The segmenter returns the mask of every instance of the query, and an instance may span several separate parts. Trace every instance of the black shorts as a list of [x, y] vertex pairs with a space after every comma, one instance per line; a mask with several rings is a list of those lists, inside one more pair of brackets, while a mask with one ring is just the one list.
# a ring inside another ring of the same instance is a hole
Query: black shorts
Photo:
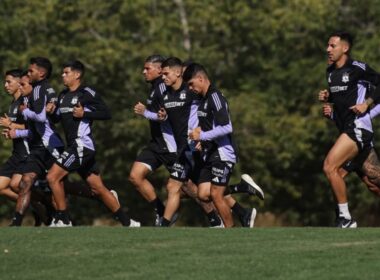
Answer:
[[100, 172], [95, 159], [96, 151], [92, 150], [85, 147], [80, 147], [73, 145], [75, 146], [68, 147], [61, 155], [56, 161], [59, 166], [65, 170], [70, 173], [76, 171], [85, 180], [89, 175], [94, 174], [98, 175]]
[[365, 129], [355, 127], [355, 124], [351, 124], [344, 132], [357, 144], [359, 151], [359, 153], [363, 151], [368, 152], [373, 146], [373, 132], [371, 132]]
[[200, 170], [198, 184], [209, 182], [214, 185], [219, 186], [228, 186], [229, 181], [234, 167], [234, 163], [226, 161], [217, 160], [208, 160], [201, 165]]
[[177, 154], [175, 153], [159, 153], [155, 151], [149, 147], [145, 147], [137, 157], [135, 161], [138, 162], [142, 163], [147, 166], [149, 170], [153, 171], [157, 169], [162, 165], [164, 165], [169, 172], [171, 172], [174, 162], [175, 163], [177, 159]]
[[0, 169], [0, 176], [5, 177], [11, 178], [15, 174], [22, 174], [21, 167], [25, 164], [27, 157], [27, 155], [12, 154], [9, 158]]
[[25, 162], [26, 163], [21, 166], [21, 172], [22, 174], [29, 173], [35, 173], [40, 177], [44, 176], [54, 163], [56, 159], [56, 158], [52, 156], [50, 152], [44, 147], [39, 147], [31, 150]]
[[367, 149], [360, 152], [359, 153], [355, 158], [347, 162], [343, 165], [343, 169], [347, 171], [348, 173], [352, 172], [356, 172], [361, 178], [363, 173], [363, 171], [362, 173], [364, 163], [367, 159], [372, 149]]
[[177, 158], [175, 162], [172, 167], [171, 173], [170, 174], [170, 178], [174, 179], [178, 181], [184, 182], [188, 181], [189, 178], [191, 178], [191, 174], [193, 167], [192, 151], [183, 151]]

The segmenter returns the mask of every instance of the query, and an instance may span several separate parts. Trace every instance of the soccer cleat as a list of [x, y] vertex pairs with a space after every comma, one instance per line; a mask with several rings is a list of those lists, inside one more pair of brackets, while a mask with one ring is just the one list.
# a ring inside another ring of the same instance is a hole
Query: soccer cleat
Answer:
[[134, 228], [141, 227], [141, 223], [132, 219], [130, 219], [130, 225], [127, 227]]
[[252, 177], [247, 174], [243, 174], [241, 177], [241, 184], [246, 184], [248, 188], [248, 192], [250, 195], [254, 195], [258, 196], [261, 200], [264, 200], [264, 193], [260, 187], [256, 184], [252, 178]]
[[61, 220], [54, 219], [50, 225], [48, 226], [51, 227], [72, 227], [72, 223], [70, 220], [69, 223], [65, 223]]
[[222, 220], [220, 220], [220, 224], [216, 225], [210, 226], [210, 228], [225, 228], [224, 224]]
[[336, 227], [341, 228], [357, 228], [357, 222], [352, 219], [347, 219], [341, 216], [337, 218], [336, 223]]
[[119, 201], [117, 192], [115, 190], [111, 189], [110, 191], [111, 193], [116, 199], [120, 207], [120, 202]]
[[163, 217], [158, 214], [156, 214], [155, 223], [154, 225], [157, 227], [161, 226], [161, 224]]
[[242, 222], [242, 226], [245, 227], [253, 228], [257, 212], [255, 208], [251, 208], [253, 209], [249, 209], [245, 215]]

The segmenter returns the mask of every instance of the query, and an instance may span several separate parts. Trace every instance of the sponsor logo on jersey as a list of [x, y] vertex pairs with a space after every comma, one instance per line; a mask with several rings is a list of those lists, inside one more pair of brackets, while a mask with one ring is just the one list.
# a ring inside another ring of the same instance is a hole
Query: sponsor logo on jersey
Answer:
[[197, 114], [198, 117], [207, 117], [207, 113], [202, 111], [198, 111]]
[[342, 82], [346, 83], [349, 82], [349, 75], [347, 72], [343, 74], [342, 77]]
[[165, 103], [165, 108], [168, 108], [181, 107], [186, 103], [184, 102], [167, 102], [169, 103]]
[[69, 107], [60, 107], [59, 109], [60, 113], [66, 113], [73, 112], [73, 108]]
[[335, 87], [330, 87], [330, 91], [333, 93], [342, 91], [346, 91], [348, 87], [349, 86], [333, 86]]

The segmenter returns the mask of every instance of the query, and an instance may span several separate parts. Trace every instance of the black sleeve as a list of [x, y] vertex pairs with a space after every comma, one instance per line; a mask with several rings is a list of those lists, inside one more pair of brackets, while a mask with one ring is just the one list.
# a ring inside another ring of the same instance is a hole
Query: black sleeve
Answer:
[[217, 127], [218, 125], [222, 126], [226, 125], [230, 123], [230, 117], [229, 115], [227, 103], [225, 99], [220, 93], [215, 92], [214, 91], [209, 98], [210, 105], [213, 111], [215, 124]]
[[83, 117], [88, 119], [91, 120], [107, 120], [111, 119], [111, 115], [110, 111], [107, 106], [102, 99], [99, 94], [93, 91], [90, 92], [84, 89], [82, 97], [79, 100], [79, 101], [85, 109], [84, 115]]
[[379, 87], [380, 83], [380, 74], [378, 73], [368, 65], [357, 62], [353, 62], [356, 63], [357, 69], [359, 71], [360, 79], [368, 82], [376, 87], [376, 90], [373, 90], [369, 91], [368, 96], [374, 100], [375, 104], [378, 104], [380, 101], [380, 91]]

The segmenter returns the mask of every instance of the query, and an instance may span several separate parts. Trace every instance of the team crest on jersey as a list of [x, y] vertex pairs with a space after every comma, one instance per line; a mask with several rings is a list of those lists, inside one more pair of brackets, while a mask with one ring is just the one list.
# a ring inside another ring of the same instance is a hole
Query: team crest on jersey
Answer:
[[78, 97], [74, 97], [71, 101], [71, 105], [72, 104], [74, 105], [78, 103]]
[[346, 83], [349, 82], [349, 75], [347, 72], [343, 74], [342, 77], [342, 82]]
[[17, 112], [18, 108], [16, 107], [15, 109], [14, 107], [13, 114], [17, 114]]
[[185, 91], [181, 91], [180, 93], [180, 97], [178, 97], [182, 100], [186, 99], [186, 92]]

